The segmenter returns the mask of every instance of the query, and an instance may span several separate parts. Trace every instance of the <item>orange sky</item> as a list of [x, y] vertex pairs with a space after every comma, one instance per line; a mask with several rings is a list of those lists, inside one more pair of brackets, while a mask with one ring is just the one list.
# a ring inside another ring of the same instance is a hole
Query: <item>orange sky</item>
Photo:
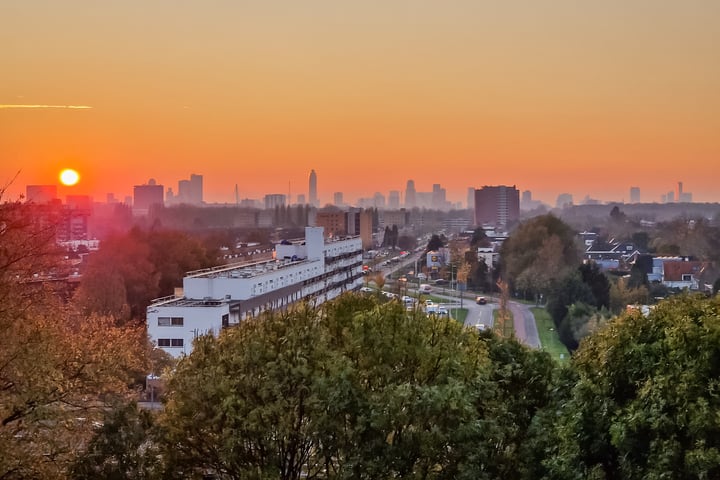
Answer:
[[[121, 198], [151, 177], [176, 190], [178, 181], [196, 173], [204, 175], [206, 201], [233, 201], [236, 183], [243, 198], [270, 193], [306, 193], [309, 170], [316, 169], [321, 200], [330, 201], [334, 191], [346, 191], [346, 200], [405, 188], [406, 179], [414, 179], [418, 191], [430, 191], [433, 183], [443, 184], [451, 200], [464, 202], [467, 186], [514, 184], [551, 204], [560, 192], [609, 200], [627, 200], [630, 185], [640, 186], [644, 201], [657, 201], [681, 179], [696, 201], [720, 201], [720, 1], [506, 1], [455, 0], [451, 2], [409, 0], [346, 2], [335, 1], [138, 1], [12, 0], [0, 3], [0, 179], [4, 184], [20, 171], [8, 194], [22, 193], [26, 184], [54, 183], [61, 167], [75, 167], [83, 176], [81, 183], [60, 193], [88, 193], [101, 200], [108, 191]], [[88, 106], [92, 109], [24, 108], [19, 105]]]

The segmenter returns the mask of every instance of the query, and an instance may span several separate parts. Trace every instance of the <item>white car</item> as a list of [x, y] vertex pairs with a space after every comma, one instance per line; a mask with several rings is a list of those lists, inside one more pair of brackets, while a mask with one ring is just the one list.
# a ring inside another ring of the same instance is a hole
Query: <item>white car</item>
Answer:
[[361, 289], [360, 287], [360, 292], [365, 293], [372, 293], [374, 290], [372, 288], [368, 287], [362, 287]]
[[487, 325], [480, 323], [476, 324], [475, 323], [474, 328], [479, 332], [481, 332], [487, 329], [488, 328]]

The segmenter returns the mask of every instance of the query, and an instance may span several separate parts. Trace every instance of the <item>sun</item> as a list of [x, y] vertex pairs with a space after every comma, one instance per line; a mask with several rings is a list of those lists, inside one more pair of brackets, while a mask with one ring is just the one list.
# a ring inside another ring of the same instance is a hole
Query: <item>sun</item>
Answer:
[[80, 178], [80, 177], [77, 171], [72, 169], [65, 169], [60, 172], [59, 177], [60, 181], [63, 185], [70, 186], [77, 184]]

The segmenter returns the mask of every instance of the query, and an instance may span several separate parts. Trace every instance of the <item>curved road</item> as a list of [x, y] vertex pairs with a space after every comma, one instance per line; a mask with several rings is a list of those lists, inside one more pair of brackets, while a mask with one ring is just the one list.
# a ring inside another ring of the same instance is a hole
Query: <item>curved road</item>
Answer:
[[[532, 348], [541, 348], [536, 322], [528, 305], [509, 300], [508, 305], [512, 314], [516, 339]], [[493, 328], [493, 310], [497, 308], [497, 303], [490, 303], [496, 300], [488, 297], [489, 304], [483, 305], [477, 305], [474, 300], [474, 294], [467, 294], [470, 298], [463, 298], [463, 308], [468, 308], [468, 314], [465, 321], [465, 325], [472, 326], [479, 324], [483, 324]], [[381, 267], [380, 271], [388, 276], [400, 268], [414, 263], [420, 255], [410, 255], [394, 266]], [[448, 290], [446, 294], [444, 289], [435, 288], [432, 294], [456, 302], [459, 308], [459, 298], [455, 297], [458, 292]], [[456, 305], [448, 305], [449, 310]]]

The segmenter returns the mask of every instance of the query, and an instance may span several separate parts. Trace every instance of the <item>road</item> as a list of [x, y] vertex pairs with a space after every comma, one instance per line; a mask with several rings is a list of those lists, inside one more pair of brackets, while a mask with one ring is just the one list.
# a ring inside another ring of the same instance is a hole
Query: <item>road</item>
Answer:
[[[534, 316], [526, 304], [510, 301], [508, 305], [513, 316], [515, 335], [518, 340], [532, 348], [540, 348], [541, 346]], [[485, 324], [491, 329], [493, 325], [493, 311], [498, 306], [488, 297], [489, 303], [485, 305], [477, 305], [473, 296], [463, 300], [463, 308], [469, 309], [464, 325], [471, 326], [478, 324]], [[389, 277], [394, 271], [414, 263], [420, 255], [415, 254], [407, 257], [397, 264], [381, 268], [382, 273]], [[448, 299], [450, 301], [460, 301], [456, 296], [458, 292], [438, 287], [434, 287], [432, 295]], [[411, 288], [417, 285], [411, 284]]]
[[507, 303], [513, 316], [513, 320], [516, 338], [523, 343], [533, 348], [541, 348], [537, 327], [534, 316], [530, 310], [528, 305], [512, 301]]

